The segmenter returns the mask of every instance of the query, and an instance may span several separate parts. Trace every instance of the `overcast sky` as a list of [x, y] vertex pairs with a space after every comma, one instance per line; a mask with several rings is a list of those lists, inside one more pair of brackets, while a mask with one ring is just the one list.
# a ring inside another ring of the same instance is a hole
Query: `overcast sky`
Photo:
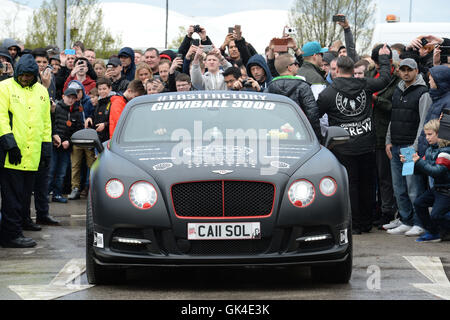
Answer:
[[[233, 12], [258, 9], [270, 9], [289, 10], [292, 6], [295, 0], [231, 0], [222, 1], [202, 0], [193, 0], [189, 1], [183, 0], [169, 0], [169, 9], [173, 10], [189, 16], [219, 16]], [[450, 6], [448, 0], [412, 0], [412, 22], [450, 22]], [[409, 10], [411, 0], [374, 0], [378, 3], [379, 13], [377, 17], [377, 22], [383, 22], [387, 14], [393, 14], [400, 16], [401, 22], [409, 22]], [[99, 0], [102, 2], [133, 2], [163, 7], [167, 4], [165, 0]], [[43, 0], [18, 0], [22, 3], [35, 8], [39, 7]]]

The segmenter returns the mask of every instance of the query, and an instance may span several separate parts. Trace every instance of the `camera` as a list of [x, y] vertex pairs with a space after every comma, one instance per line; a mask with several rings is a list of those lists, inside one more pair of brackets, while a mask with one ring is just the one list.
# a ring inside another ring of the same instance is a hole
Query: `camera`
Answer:
[[242, 83], [243, 87], [250, 88], [252, 88], [252, 86], [251, 82], [250, 82], [246, 79], [247, 80], [243, 80]]
[[7, 65], [6, 64], [4, 65], [1, 61], [0, 63], [0, 73], [6, 73], [7, 69]]
[[196, 33], [200, 33], [201, 31], [200, 25], [194, 25], [194, 32]]
[[426, 46], [428, 43], [428, 41], [424, 38], [422, 38], [421, 41], [422, 46]]
[[288, 35], [295, 35], [297, 32], [296, 28], [292, 27], [285, 27], [285, 29], [284, 33]]

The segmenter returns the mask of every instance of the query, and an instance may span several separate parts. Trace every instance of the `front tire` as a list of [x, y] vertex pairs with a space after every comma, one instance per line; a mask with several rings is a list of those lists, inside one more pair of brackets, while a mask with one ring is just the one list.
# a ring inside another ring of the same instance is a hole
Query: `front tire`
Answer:
[[125, 269], [113, 269], [102, 266], [96, 263], [94, 259], [94, 250], [93, 246], [94, 240], [94, 226], [92, 208], [91, 194], [89, 191], [88, 197], [86, 213], [86, 271], [87, 277], [89, 284], [98, 285], [108, 284], [112, 284], [116, 283], [125, 278]]
[[347, 284], [350, 280], [352, 272], [352, 254], [353, 252], [352, 237], [350, 232], [349, 237], [349, 244], [348, 255], [346, 259], [342, 262], [321, 266], [311, 266], [311, 274], [314, 281], [320, 282], [342, 284]]

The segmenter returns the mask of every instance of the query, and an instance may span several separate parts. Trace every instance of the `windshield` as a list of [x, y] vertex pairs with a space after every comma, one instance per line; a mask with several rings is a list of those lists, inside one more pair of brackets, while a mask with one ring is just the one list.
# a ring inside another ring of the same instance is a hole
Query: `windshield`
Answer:
[[119, 139], [120, 143], [131, 143], [163, 141], [167, 142], [185, 139], [209, 141], [214, 138], [225, 138], [229, 136], [244, 136], [248, 139], [266, 139], [274, 136], [282, 140], [292, 140], [304, 143], [310, 143], [312, 138], [298, 113], [294, 110], [294, 106], [284, 103], [269, 101], [231, 100], [212, 100], [169, 101], [163, 102], [155, 102], [135, 106], [128, 113], [125, 124]]

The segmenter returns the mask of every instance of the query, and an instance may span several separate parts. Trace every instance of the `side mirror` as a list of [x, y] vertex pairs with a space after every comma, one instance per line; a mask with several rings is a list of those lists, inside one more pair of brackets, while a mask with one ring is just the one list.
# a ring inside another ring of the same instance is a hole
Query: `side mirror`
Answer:
[[96, 148], [99, 153], [103, 152], [104, 148], [98, 136], [97, 132], [93, 129], [83, 129], [74, 133], [71, 138], [71, 142], [75, 145], [82, 148]]
[[331, 149], [337, 145], [343, 144], [349, 141], [350, 137], [349, 133], [344, 128], [338, 127], [329, 127], [327, 131], [327, 133], [325, 137], [325, 147], [331, 150]]

